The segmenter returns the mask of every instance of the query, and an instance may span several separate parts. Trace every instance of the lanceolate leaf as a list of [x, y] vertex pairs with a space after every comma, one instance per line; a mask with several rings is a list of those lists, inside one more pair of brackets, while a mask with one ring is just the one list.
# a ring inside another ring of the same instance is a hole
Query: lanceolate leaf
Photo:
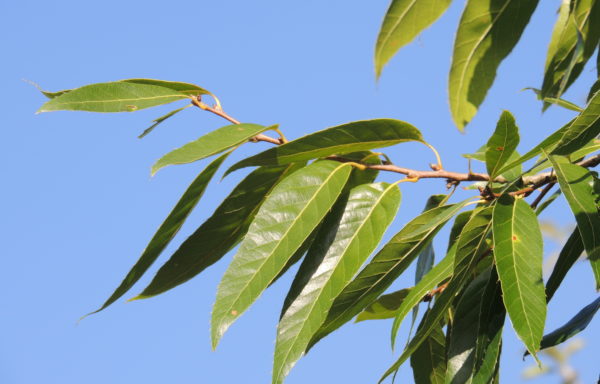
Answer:
[[504, 110], [497, 124], [495, 132], [488, 141], [485, 153], [487, 171], [491, 180], [499, 175], [499, 171], [516, 149], [519, 142], [519, 131], [514, 118], [510, 112]]
[[220, 166], [230, 153], [229, 152], [222, 155], [210, 163], [195, 179], [184, 193], [176, 205], [157, 231], [144, 251], [139, 259], [126, 276], [124, 280], [104, 304], [95, 313], [104, 309], [117, 300], [131, 288], [141, 277], [155, 261], [177, 233], [185, 221], [204, 193], [208, 184]]
[[483, 367], [487, 372], [480, 371], [485, 359], [491, 354], [491, 360], [495, 363], [498, 351], [496, 339], [500, 340], [505, 317], [505, 310], [502, 302], [501, 291], [497, 275], [494, 269], [489, 269], [481, 274], [466, 288], [459, 301], [453, 317], [453, 325], [450, 332], [448, 347], [448, 367], [445, 377], [445, 383], [472, 383], [477, 375], [487, 376], [487, 380], [483, 380], [486, 384], [491, 379], [494, 373], [495, 364], [491, 364], [491, 369]]
[[208, 219], [189, 237], [183, 243], [171, 257], [159, 270], [151, 282], [136, 299], [148, 298], [157, 295], [175, 287], [189, 280], [220, 259], [239, 242], [246, 232], [263, 202], [276, 184], [303, 165], [292, 164], [287, 166], [279, 167], [261, 167], [251, 173], [235, 187], [214, 212], [212, 216]]
[[462, 130], [467, 123], [471, 120], [492, 84], [496, 75], [496, 71], [501, 62], [512, 50], [518, 41], [533, 12], [537, 6], [538, 0], [469, 0], [461, 18], [454, 45], [454, 50], [449, 80], [449, 96], [451, 112], [456, 125]]
[[596, 289], [600, 289], [600, 214], [596, 205], [593, 189], [594, 178], [588, 169], [570, 163], [566, 158], [557, 156], [550, 156], [549, 158], [553, 165], [562, 191], [566, 198], [575, 216], [580, 234], [587, 254], [592, 266], [596, 280]]
[[377, 300], [365, 308], [356, 318], [355, 322], [359, 322], [367, 320], [378, 320], [394, 318], [397, 311], [403, 301], [407, 296], [411, 289], [412, 288], [406, 288], [391, 293], [380, 296]]
[[380, 296], [402, 272], [406, 270], [418, 255], [433, 238], [446, 222], [459, 212], [469, 201], [465, 200], [461, 203], [434, 208], [418, 216], [410, 222], [385, 245], [361, 271], [354, 280], [349, 283], [334, 301], [326, 320], [310, 342], [309, 348], [322, 338], [349, 321]]
[[[540, 89], [529, 87], [522, 89], [525, 90], [531, 90], [538, 96], [538, 100], [542, 100], [545, 104], [554, 104], [573, 111], [578, 112], [582, 112], [584, 109], [575, 104], [571, 102], [561, 98], [555, 97], [542, 97]], [[563, 1], [563, 6], [561, 6], [561, 9], [564, 8], [565, 3]]]
[[374, 119], [376, 120], [358, 121], [322, 130], [267, 150], [249, 158], [243, 160], [233, 165], [227, 172], [228, 173], [241, 168], [262, 165], [277, 165], [286, 164], [291, 162], [304, 161], [336, 154], [341, 155], [347, 153], [385, 147], [408, 141], [415, 141], [424, 142], [422, 135], [416, 128], [406, 122], [390, 119]]
[[568, 155], [583, 147], [600, 134], [600, 92], [598, 92], [591, 99], [585, 109], [562, 133], [556, 147], [552, 150], [552, 154], [559, 155]]
[[366, 259], [376, 247], [387, 228], [394, 218], [400, 204], [400, 191], [396, 184], [376, 183], [356, 187], [351, 190], [345, 209], [334, 238], [327, 248], [322, 249], [325, 253], [323, 257], [316, 258], [323, 260], [301, 292], [288, 308], [279, 323], [275, 351], [273, 383], [282, 383], [284, 378], [302, 355], [314, 333], [324, 321], [332, 301], [352, 278]]
[[160, 169], [168, 165], [190, 163], [207, 157], [224, 150], [238, 145], [247, 141], [258, 134], [267, 130], [276, 128], [278, 126], [271, 126], [267, 127], [255, 124], [231, 124], [210, 132], [198, 139], [168, 153], [158, 160], [152, 167], [152, 176]]
[[352, 167], [348, 164], [327, 160], [314, 163], [292, 174], [277, 185], [260, 208], [232, 262], [225, 273], [218, 288], [217, 298], [213, 310], [211, 324], [211, 330], [213, 349], [227, 329], [258, 297], [284, 267], [287, 262], [321, 221], [337, 199], [349, 176]]
[[189, 103], [189, 105], [179, 108], [168, 113], [154, 120], [153, 119], [153, 124], [142, 132], [143, 133], [138, 136], [140, 139], [144, 137], [154, 130], [157, 126], [166, 120], [178, 113], [191, 106], [193, 105]]
[[565, 324], [554, 331], [544, 336], [541, 343], [540, 349], [544, 349], [550, 347], [560, 344], [584, 330], [589, 324], [600, 307], [600, 297], [585, 307], [570, 320]]
[[584, 247], [579, 229], [575, 227], [575, 229], [566, 242], [561, 251], [551, 274], [546, 284], [546, 293], [547, 301], [549, 302], [560, 285], [569, 270], [582, 255]]
[[564, 1], [560, 9], [558, 19], [553, 32], [548, 52], [542, 90], [542, 97], [559, 97], [577, 78], [582, 71], [585, 64], [592, 55], [597, 46], [600, 35], [600, 26], [597, 21], [600, 16], [600, 3], [594, 0]]
[[169, 103], [180, 100], [191, 98], [190, 94], [156, 85], [119, 81], [121, 82], [102, 83], [92, 84], [66, 92], [49, 100], [37, 112], [45, 112], [63, 110], [99, 112], [130, 112]]
[[386, 64], [396, 53], [400, 48], [409, 43], [423, 30], [428, 27], [443, 14], [450, 4], [452, 0], [392, 0], [383, 21], [376, 44], [375, 53], [375, 64], [376, 76], [379, 77], [383, 68]]
[[444, 379], [446, 368], [446, 337], [442, 329], [441, 324], [434, 328], [424, 342], [415, 351], [411, 356], [411, 364], [415, 384], [444, 384]]
[[455, 265], [453, 276], [446, 287], [436, 300], [434, 304], [422, 321], [419, 329], [414, 337], [408, 344], [403, 352], [396, 362], [386, 371], [380, 380], [380, 382], [392, 373], [396, 372], [399, 368], [426, 339], [439, 323], [452, 303], [456, 295], [463, 287], [467, 281], [470, 274], [479, 259], [488, 248], [485, 240], [490, 230], [491, 224], [491, 208], [485, 207], [476, 211], [464, 228], [457, 242], [457, 249], [454, 261]]
[[542, 262], [543, 246], [542, 237], [536, 215], [526, 202], [522, 199], [515, 199], [508, 195], [503, 195], [498, 200], [494, 209], [493, 220], [494, 256], [502, 288], [504, 302], [514, 329], [529, 351], [535, 354], [542, 337], [546, 314], [546, 300], [542, 277]]

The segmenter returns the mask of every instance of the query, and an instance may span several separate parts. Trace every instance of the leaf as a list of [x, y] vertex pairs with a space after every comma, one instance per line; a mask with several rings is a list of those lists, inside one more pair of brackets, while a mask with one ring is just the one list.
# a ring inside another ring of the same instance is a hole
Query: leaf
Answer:
[[542, 277], [543, 240], [536, 215], [526, 202], [521, 199], [515, 199], [508, 195], [502, 195], [498, 200], [494, 208], [493, 219], [494, 257], [503, 292], [503, 299], [514, 329], [529, 351], [535, 353], [539, 346], [543, 332], [546, 314], [546, 300]]
[[487, 143], [487, 147], [485, 153], [487, 171], [493, 181], [499, 174], [499, 170], [509, 159], [516, 149], [519, 143], [519, 131], [514, 118], [510, 112], [504, 110], [497, 124], [496, 129]]
[[411, 289], [412, 288], [405, 288], [394, 292], [380, 296], [377, 300], [365, 308], [356, 318], [355, 322], [359, 322], [367, 320], [378, 320], [394, 318], [396, 312], [405, 298], [406, 298]]
[[[404, 318], [410, 309], [409, 307], [416, 305], [428, 291], [432, 289], [444, 279], [452, 275], [451, 283], [454, 288], [459, 289], [463, 284], [465, 270], [470, 269], [473, 261], [486, 248], [485, 239], [490, 229], [490, 219], [491, 211], [489, 208], [476, 210], [464, 226], [456, 243], [456, 249], [449, 251], [445, 259], [430, 271], [431, 275], [423, 279], [424, 284], [419, 283], [413, 288], [407, 298], [405, 299], [394, 320], [391, 331], [391, 342], [392, 348], [394, 348], [398, 330]], [[413, 344], [412, 348], [417, 348], [416, 342], [417, 336], [410, 342]], [[429, 313], [432, 316], [438, 316], [437, 310]], [[421, 331], [422, 333], [429, 331], [425, 325]], [[435, 269], [438, 269], [436, 273], [433, 273]], [[448, 257], [453, 254], [455, 257]], [[436, 323], [431, 323], [433, 327]], [[449, 289], [448, 286], [444, 292]], [[420, 335], [424, 337], [427, 335]]]
[[600, 297], [585, 307], [566, 323], [562, 326], [550, 333], [544, 336], [541, 343], [540, 349], [552, 347], [564, 342], [585, 329], [589, 324], [600, 307]]
[[387, 243], [344, 289], [334, 301], [325, 321], [311, 341], [308, 349], [322, 338], [349, 321], [380, 296], [402, 272], [404, 272], [443, 226], [467, 204], [469, 199], [460, 203], [438, 207], [421, 214], [411, 221]]
[[234, 164], [226, 173], [227, 174], [244, 167], [264, 165], [278, 165], [324, 157], [335, 154], [340, 155], [351, 152], [368, 150], [390, 146], [403, 142], [410, 141], [424, 142], [422, 135], [416, 128], [406, 122], [390, 119], [376, 119], [370, 120], [353, 122], [319, 131], [270, 149]]
[[255, 170], [242, 180], [224, 200], [210, 217], [190, 236], [183, 243], [171, 257], [159, 270], [151, 282], [136, 299], [152, 297], [171, 289], [189, 280], [220, 259], [239, 242], [246, 233], [258, 210], [266, 198], [280, 181], [303, 165], [292, 164], [287, 166], [266, 168], [262, 167]]
[[554, 266], [553, 270], [546, 284], [546, 292], [547, 302], [549, 302], [562, 282], [567, 273], [574, 264], [582, 255], [584, 248], [579, 229], [576, 227], [563, 247]]
[[184, 193], [173, 209], [154, 235], [139, 259], [127, 274], [125, 278], [119, 286], [104, 304], [97, 310], [89, 314], [96, 313], [104, 309], [113, 303], [125, 294], [142, 276], [157, 259], [179, 230], [204, 193], [210, 181], [220, 166], [231, 152], [227, 152], [214, 160], [197, 176]]
[[64, 93], [49, 100], [36, 113], [64, 110], [98, 112], [130, 112], [190, 98], [189, 94], [162, 86], [121, 81], [121, 82], [100, 83], [88, 85]]
[[600, 91], [591, 99], [585, 109], [562, 133], [556, 147], [552, 150], [551, 154], [556, 155], [567, 155], [585, 146], [593, 139], [600, 134]]
[[351, 165], [326, 160], [314, 163], [295, 172], [276, 186], [260, 208], [237, 252], [219, 284], [216, 301], [213, 310], [211, 324], [211, 332], [213, 349], [227, 329], [258, 297], [284, 267], [290, 258], [322, 220], [339, 196], [350, 174]]
[[582, 71], [585, 64], [592, 55], [598, 43], [600, 36], [600, 29], [596, 21], [600, 16], [600, 4], [594, 0], [579, 0], [563, 3], [559, 12], [559, 16], [553, 32], [547, 56], [542, 89], [542, 97], [559, 97], [577, 78]]
[[378, 37], [375, 50], [375, 65], [376, 77], [380, 76], [383, 68], [390, 59], [397, 53], [400, 48], [409, 43], [420, 33], [432, 24], [443, 14], [450, 4], [452, 0], [392, 0], [384, 18]]
[[[457, 242], [457, 249], [454, 261], [455, 266], [453, 276], [428, 312], [427, 316], [423, 318], [420, 328], [414, 337], [408, 344], [399, 358], [384, 374], [378, 383], [380, 383], [388, 376], [397, 371], [400, 367], [426, 339], [439, 323], [452, 303], [456, 295], [463, 287], [481, 255], [488, 249], [486, 239], [491, 227], [491, 207], [482, 207], [477, 210], [465, 226]], [[392, 337], [395, 338], [395, 332]]]
[[243, 143], [260, 133], [277, 127], [277, 125], [267, 127], [255, 124], [231, 124], [212, 131], [201, 137], [187, 144], [168, 153], [159, 159], [152, 167], [152, 176], [160, 169], [168, 165], [189, 163], [200, 160], [214, 154]]
[[[493, 375], [498, 351], [498, 343], [501, 338], [502, 330], [506, 313], [502, 301], [501, 290], [495, 269], [489, 269], [476, 277], [468, 286], [460, 297], [453, 317], [453, 321], [448, 340], [448, 368], [445, 375], [445, 383], [473, 383], [477, 375], [484, 376], [488, 379], [481, 380], [486, 383], [490, 381]], [[494, 362], [488, 367], [483, 366], [486, 358]]]
[[546, 104], [554, 104], [563, 107], [563, 108], [577, 112], [582, 112], [584, 109], [575, 104], [571, 102], [561, 98], [556, 97], [542, 97], [541, 94], [542, 91], [540, 89], [529, 87], [527, 87], [522, 90], [532, 90], [537, 96], [538, 100], [542, 100]]
[[561, 194], [560, 190], [558, 190], [540, 204], [535, 210], [536, 215], [540, 215], [550, 204], [558, 198]]
[[460, 21], [455, 41], [449, 80], [449, 96], [451, 112], [456, 125], [462, 130], [475, 114], [477, 109], [484, 99], [495, 78], [497, 69], [502, 61], [512, 50], [518, 41], [533, 12], [537, 6], [538, 0], [468, 0]]
[[281, 383], [304, 352], [314, 333], [325, 320], [329, 308], [334, 299], [355, 274], [380, 241], [385, 231], [396, 215], [400, 202], [400, 190], [396, 184], [376, 183], [358, 186], [352, 189], [333, 241], [321, 250], [325, 255], [316, 258], [323, 260], [308, 282], [298, 296], [288, 308], [279, 323], [275, 350], [273, 383]]
[[428, 337], [412, 355], [410, 360], [415, 384], [444, 384], [444, 377], [446, 369], [446, 337], [440, 324], [434, 328]]
[[595, 200], [593, 189], [594, 178], [590, 171], [582, 167], [575, 164], [571, 164], [566, 158], [557, 156], [550, 156], [549, 158], [554, 167], [561, 190], [565, 196], [575, 216], [584, 246], [592, 267], [596, 281], [596, 290], [600, 289], [600, 233], [598, 229], [600, 226], [600, 215]]
[[138, 137], [140, 139], [144, 137], [157, 127], [160, 124], [169, 118], [178, 113], [191, 106], [192, 106], [192, 103], [181, 108], [179, 108], [168, 113], [154, 120], [153, 119], [153, 124], [142, 132]]

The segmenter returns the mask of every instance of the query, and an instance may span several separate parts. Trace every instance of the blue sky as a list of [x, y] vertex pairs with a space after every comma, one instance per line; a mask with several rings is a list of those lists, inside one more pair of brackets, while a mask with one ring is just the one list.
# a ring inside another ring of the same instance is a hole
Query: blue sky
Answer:
[[[426, 139], [440, 150], [446, 169], [466, 172], [467, 163], [459, 154], [476, 150], [488, 138], [503, 108], [513, 112], [522, 131], [521, 150], [567, 122], [574, 114], [554, 107], [542, 115], [539, 102], [522, 87], [540, 85], [548, 41], [559, 0], [541, 2], [520, 44], [500, 68], [496, 83], [465, 136], [452, 125], [447, 100], [447, 80], [452, 44], [463, 1], [456, 1], [439, 21], [391, 61], [379, 82], [375, 83], [372, 55], [376, 35], [388, 1], [267, 1], [124, 2], [26, 1], [0, 2], [0, 38], [2, 42], [0, 164], [4, 182], [0, 194], [2, 244], [0, 278], [3, 306], [0, 321], [0, 382], [8, 384], [183, 383], [269, 383], [276, 325], [280, 307], [293, 274], [289, 274], [271, 289], [229, 330], [215, 353], [210, 350], [208, 322], [217, 284], [226, 266], [225, 259], [189, 283], [159, 297], [132, 303], [118, 302], [109, 309], [76, 325], [77, 319], [102, 303], [124, 276], [184, 189], [206, 162], [167, 168], [150, 179], [150, 166], [162, 154], [227, 123], [197, 109], [187, 109], [141, 141], [136, 138], [151, 120], [169, 111], [170, 106], [126, 114], [102, 115], [60, 112], [34, 115], [45, 98], [23, 79], [34, 81], [50, 91], [91, 83], [137, 77], [193, 82], [217, 93], [228, 113], [245, 122], [264, 124], [279, 123], [289, 139], [348, 121], [382, 117], [402, 119], [421, 129]], [[389, 351], [389, 322], [368, 322], [344, 327], [311, 351], [293, 370], [286, 383], [374, 383], [397, 356]], [[547, 330], [554, 329], [595, 298], [590, 268], [583, 262], [576, 265], [550, 305]], [[443, 181], [426, 180], [413, 185], [402, 184], [403, 200], [397, 220], [385, 236], [389, 237], [421, 210], [428, 194], [445, 192]], [[161, 261], [206, 218], [240, 177], [241, 172], [213, 184]], [[571, 361], [585, 383], [596, 381], [599, 328], [596, 321], [582, 334], [588, 345]], [[520, 372], [532, 361], [521, 361], [522, 348], [507, 322], [501, 376], [505, 383], [519, 382]], [[387, 151], [398, 165], [424, 169], [434, 159], [425, 147], [407, 143]], [[596, 76], [591, 64], [565, 97], [583, 105], [589, 85]], [[562, 200], [544, 216], [566, 227], [575, 221]], [[227, 163], [267, 147], [263, 144], [245, 145]], [[398, 288], [413, 285], [412, 269], [393, 286]], [[413, 382], [408, 364], [401, 371], [398, 382]], [[131, 293], [138, 293], [158, 266]], [[383, 175], [381, 180], [396, 181], [397, 175]], [[548, 254], [558, 245], [547, 242]], [[440, 252], [446, 245], [438, 240], [436, 247]]]

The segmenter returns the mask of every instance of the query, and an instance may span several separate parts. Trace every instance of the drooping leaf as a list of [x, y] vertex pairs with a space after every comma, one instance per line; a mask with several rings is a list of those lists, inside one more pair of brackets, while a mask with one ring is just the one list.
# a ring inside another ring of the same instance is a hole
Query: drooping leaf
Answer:
[[387, 228], [394, 218], [400, 204], [400, 191], [396, 184], [376, 183], [356, 187], [351, 190], [334, 238], [327, 248], [321, 248], [325, 255], [316, 258], [322, 260], [318, 268], [296, 298], [287, 309], [280, 321], [278, 328], [274, 362], [273, 383], [281, 383], [304, 352], [314, 333], [325, 320], [329, 308], [333, 300], [351, 279], [366, 259], [376, 247]]
[[362, 312], [357, 315], [355, 322], [359, 322], [367, 320], [378, 320], [394, 318], [397, 311], [403, 301], [407, 296], [411, 289], [412, 288], [405, 288], [394, 292], [380, 296], [377, 300], [365, 308]]
[[499, 171], [516, 149], [519, 142], [519, 131], [514, 118], [510, 112], [504, 111], [501, 116], [494, 132], [487, 143], [485, 154], [487, 171], [492, 181], [499, 175]]
[[410, 362], [412, 367], [414, 380], [415, 384], [444, 384], [444, 377], [446, 369], [446, 337], [442, 328], [442, 324], [438, 324], [431, 332], [425, 340], [415, 351], [411, 356]]
[[166, 120], [178, 113], [191, 106], [192, 106], [192, 103], [181, 108], [179, 108], [168, 113], [154, 120], [153, 119], [153, 124], [142, 132], [138, 137], [140, 139], [144, 137], [154, 130], [157, 126]]
[[586, 145], [600, 134], [600, 91], [591, 99], [585, 109], [562, 133], [556, 147], [552, 150], [551, 154], [558, 155], [567, 155], [578, 150]]
[[585, 307], [566, 323], [562, 326], [550, 333], [544, 336], [541, 343], [540, 349], [552, 347], [564, 342], [585, 329], [589, 324], [600, 307], [600, 297]]
[[216, 301], [212, 312], [211, 331], [213, 349], [227, 329], [260, 295], [284, 267], [289, 259], [318, 225], [336, 201], [346, 183], [352, 167], [348, 164], [326, 160], [314, 163], [295, 172], [277, 185], [260, 208], [237, 252], [219, 284]]
[[[408, 344], [399, 358], [384, 374], [379, 382], [381, 383], [384, 379], [398, 370], [401, 366], [427, 338], [443, 318], [458, 292], [463, 288], [478, 260], [488, 248], [486, 239], [491, 227], [491, 207], [482, 207], [475, 211], [471, 218], [464, 228], [457, 242], [456, 254], [454, 260], [455, 265], [453, 275], [446, 287], [437, 298], [434, 304], [423, 319], [419, 329], [414, 337]], [[394, 339], [395, 337], [394, 328], [392, 328]]]
[[156, 85], [139, 83], [118, 81], [119, 82], [101, 83], [87, 85], [61, 94], [48, 100], [36, 113], [64, 110], [98, 112], [130, 112], [169, 103], [180, 100], [192, 98], [187, 93]]
[[543, 332], [546, 314], [546, 298], [543, 284], [542, 275], [543, 240], [536, 215], [526, 202], [522, 199], [515, 199], [508, 195], [502, 195], [498, 200], [494, 208], [493, 221], [494, 257], [503, 292], [503, 299], [514, 329], [529, 351], [535, 353], [539, 346]]
[[302, 165], [292, 164], [287, 166], [277, 167], [262, 167], [255, 170], [242, 180], [224, 200], [210, 217], [190, 236], [183, 243], [171, 257], [159, 270], [151, 282], [136, 299], [152, 297], [171, 289], [189, 280], [220, 259], [239, 242], [246, 233], [258, 210], [266, 198], [280, 181], [301, 167]]
[[579, 229], [575, 228], [573, 232], [569, 237], [562, 249], [555, 264], [551, 274], [546, 284], [546, 293], [547, 301], [549, 302], [560, 285], [569, 270], [582, 255], [584, 247]]
[[268, 165], [277, 165], [286, 164], [291, 162], [304, 161], [332, 155], [341, 155], [347, 153], [385, 147], [408, 141], [424, 142], [422, 135], [416, 128], [406, 122], [390, 119], [377, 119], [373, 120], [358, 121], [322, 130], [267, 150], [256, 155], [243, 160], [233, 165], [226, 173], [230, 173], [238, 169], [251, 166]]
[[593, 189], [594, 178], [590, 171], [578, 165], [570, 163], [566, 158], [558, 156], [550, 156], [549, 158], [554, 167], [560, 187], [568, 202], [575, 217], [582, 241], [591, 264], [596, 281], [596, 289], [600, 289], [600, 215], [595, 200]]
[[553, 33], [547, 56], [542, 91], [542, 97], [559, 97], [575, 81], [582, 71], [585, 64], [592, 55], [597, 46], [600, 35], [600, 27], [597, 22], [600, 17], [600, 3], [594, 0], [579, 0], [568, 2], [563, 2]]
[[420, 33], [432, 24], [443, 14], [450, 4], [452, 0], [392, 0], [384, 18], [378, 37], [375, 50], [375, 65], [376, 77], [380, 76], [383, 68], [392, 57], [397, 53], [400, 48], [409, 43]]
[[168, 165], [189, 163], [200, 160], [214, 154], [243, 143], [260, 133], [277, 127], [277, 125], [266, 127], [260, 124], [231, 124], [212, 131], [189, 143], [168, 153], [159, 159], [152, 167], [152, 176], [160, 169]]
[[[453, 318], [453, 325], [450, 331], [448, 346], [448, 368], [445, 375], [445, 382], [454, 384], [459, 383], [473, 383], [477, 375], [484, 376], [488, 379], [482, 381], [486, 383], [493, 377], [498, 348], [497, 344], [500, 339], [505, 318], [505, 310], [502, 302], [501, 291], [496, 270], [492, 268], [481, 274], [471, 282], [459, 299]], [[486, 357], [495, 363], [488, 367], [484, 366], [484, 361]], [[485, 372], [481, 371], [482, 366]]]
[[349, 321], [380, 296], [402, 272], [406, 270], [419, 254], [445, 224], [465, 206], [469, 200], [460, 203], [438, 207], [421, 214], [410, 222], [388, 242], [343, 290], [334, 301], [325, 321], [311, 341], [307, 350], [319, 340]]
[[214, 160], [197, 176], [184, 193], [173, 209], [159, 228], [136, 263], [127, 274], [125, 278], [119, 286], [100, 308], [92, 313], [96, 313], [104, 309], [113, 303], [125, 294], [142, 276], [155, 261], [170, 242], [179, 230], [204, 193], [210, 181], [220, 166], [231, 152], [227, 152]]
[[[438, 284], [444, 279], [451, 275], [453, 276], [448, 286], [454, 289], [460, 289], [464, 283], [465, 273], [472, 268], [475, 258], [481, 254], [487, 246], [485, 240], [491, 226], [490, 220], [491, 216], [491, 208], [476, 210], [463, 228], [460, 235], [455, 243], [457, 248], [450, 253], [435, 268], [430, 271], [431, 277], [429, 275], [413, 288], [407, 298], [405, 299], [394, 320], [391, 331], [391, 343], [393, 348], [397, 337], [397, 333], [404, 318], [412, 306], [418, 303], [426, 293]], [[413, 349], [417, 347], [417, 334], [411, 342]], [[421, 337], [427, 337], [422, 334], [428, 331], [426, 327], [421, 329]], [[438, 316], [438, 310], [430, 312], [430, 316]], [[433, 327], [436, 323], [431, 323]], [[450, 256], [454, 253], [454, 257]]]
[[462, 130], [475, 114], [477, 109], [484, 99], [495, 78], [496, 71], [502, 61], [512, 50], [518, 41], [533, 12], [537, 6], [538, 0], [468, 0], [460, 21], [455, 41], [449, 80], [449, 93], [450, 107], [455, 124]]

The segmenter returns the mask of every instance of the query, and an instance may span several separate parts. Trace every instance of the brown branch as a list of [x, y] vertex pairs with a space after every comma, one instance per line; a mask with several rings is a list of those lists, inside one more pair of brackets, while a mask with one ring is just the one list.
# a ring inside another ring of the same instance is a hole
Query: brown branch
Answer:
[[[409, 178], [419, 179], [436, 178], [446, 179], [450, 183], [457, 183], [463, 181], [490, 181], [489, 174], [471, 172], [463, 173], [447, 171], [436, 167], [431, 167], [435, 170], [428, 170], [422, 171], [401, 167], [391, 164], [382, 164], [378, 165], [368, 164], [363, 164], [366, 169], [370, 169], [397, 173], [405, 175]], [[517, 191], [511, 192], [512, 195], [523, 195], [527, 196], [537, 189], [544, 185], [551, 184], [556, 182], [556, 175], [551, 171], [523, 178], [523, 183], [529, 186]], [[235, 124], [240, 124], [240, 122], [227, 114], [219, 107], [212, 107], [202, 102], [199, 96], [192, 99], [192, 104], [202, 109], [213, 113]], [[255, 142], [263, 141], [277, 145], [284, 144], [284, 138], [273, 138], [263, 134], [258, 134], [248, 141]], [[581, 161], [576, 164], [586, 168], [594, 167], [600, 164], [600, 154]], [[328, 159], [341, 162], [355, 162], [340, 156], [333, 155], [326, 158]], [[493, 182], [504, 183], [509, 182], [505, 178], [500, 176], [494, 179]]]
[[532, 209], [536, 209], [539, 204], [543, 198], [552, 188], [556, 183], [557, 182], [549, 182], [544, 188], [536, 198], [530, 205]]

